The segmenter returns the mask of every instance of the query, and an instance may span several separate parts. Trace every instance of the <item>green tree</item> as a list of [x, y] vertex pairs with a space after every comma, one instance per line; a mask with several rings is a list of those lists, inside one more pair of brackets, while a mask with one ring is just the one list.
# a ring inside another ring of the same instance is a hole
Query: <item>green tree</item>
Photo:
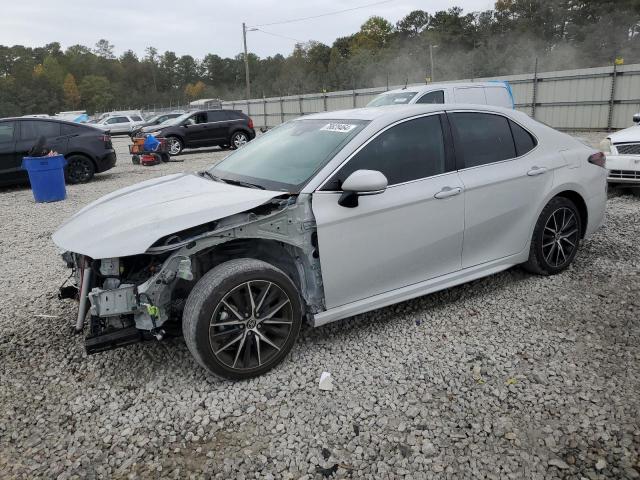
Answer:
[[80, 93], [84, 103], [84, 107], [91, 112], [101, 112], [106, 110], [112, 106], [114, 98], [109, 80], [105, 77], [94, 75], [87, 75], [81, 82], [79, 87]]
[[80, 92], [76, 83], [75, 77], [70, 73], [68, 73], [65, 78], [63, 86], [65, 105], [69, 108], [73, 110], [78, 108], [80, 104], [81, 99]]

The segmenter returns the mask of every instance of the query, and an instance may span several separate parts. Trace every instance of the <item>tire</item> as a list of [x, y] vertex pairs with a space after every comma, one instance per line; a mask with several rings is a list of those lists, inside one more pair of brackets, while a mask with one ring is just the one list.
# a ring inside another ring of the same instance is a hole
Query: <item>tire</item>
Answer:
[[164, 152], [160, 154], [161, 160], [161, 161], [165, 163], [170, 162], [170, 154]]
[[168, 136], [167, 139], [169, 150], [170, 155], [174, 156], [178, 155], [182, 152], [184, 148], [184, 144], [182, 140], [175, 136]]
[[[293, 347], [302, 323], [302, 304], [297, 288], [287, 275], [272, 265], [255, 259], [243, 258], [223, 263], [213, 268], [199, 280], [188, 297], [183, 314], [183, 334], [188, 348], [198, 363], [215, 375], [232, 380], [245, 379], [261, 375], [278, 365]], [[250, 291], [255, 308], [250, 304]]]
[[569, 199], [562, 197], [554, 197], [543, 209], [536, 223], [532, 237], [529, 258], [527, 262], [523, 265], [526, 270], [539, 275], [551, 275], [559, 273], [564, 270], [572, 263], [579, 248], [582, 230], [581, 217], [574, 203]]
[[249, 142], [249, 136], [246, 132], [242, 131], [237, 131], [233, 133], [230, 139], [230, 149], [236, 149], [240, 148]]
[[132, 158], [132, 163], [136, 165], [139, 165], [140, 163], [140, 157], [137, 155], [133, 155]]
[[95, 173], [95, 166], [92, 160], [82, 155], [71, 155], [66, 159], [67, 165], [65, 168], [65, 176], [67, 183], [72, 184], [86, 183], [92, 179]]

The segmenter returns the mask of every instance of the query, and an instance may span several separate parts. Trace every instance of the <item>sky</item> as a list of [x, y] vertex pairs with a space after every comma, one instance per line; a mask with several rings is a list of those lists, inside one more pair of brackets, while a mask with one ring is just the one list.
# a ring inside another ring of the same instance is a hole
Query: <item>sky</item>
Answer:
[[231, 58], [242, 51], [242, 21], [251, 26], [323, 14], [365, 5], [370, 6], [344, 13], [304, 21], [260, 27], [262, 31], [250, 31], [247, 36], [248, 50], [263, 58], [278, 53], [289, 54], [297, 41], [315, 40], [330, 45], [338, 37], [354, 33], [371, 15], [379, 15], [394, 23], [413, 10], [422, 9], [431, 13], [457, 6], [462, 7], [465, 13], [493, 8], [494, 1], [488, 0], [393, 0], [376, 5], [369, 5], [381, 0], [237, 0], [233, 1], [197, 0], [2, 0], [2, 18], [0, 22], [0, 45], [42, 46], [55, 40], [65, 48], [76, 43], [92, 47], [103, 37], [116, 46], [115, 51], [118, 55], [129, 49], [143, 57], [146, 46], [154, 46], [161, 53], [169, 49], [179, 55], [188, 54], [200, 59], [209, 52]]

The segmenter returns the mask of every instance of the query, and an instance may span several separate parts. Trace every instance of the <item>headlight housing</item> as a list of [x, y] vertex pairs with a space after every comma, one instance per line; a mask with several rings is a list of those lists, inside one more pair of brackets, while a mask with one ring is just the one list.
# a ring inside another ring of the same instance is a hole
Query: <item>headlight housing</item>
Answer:
[[600, 144], [600, 149], [603, 153], [607, 154], [611, 154], [612, 153], [611, 149], [612, 143], [610, 139], [609, 138], [605, 138]]

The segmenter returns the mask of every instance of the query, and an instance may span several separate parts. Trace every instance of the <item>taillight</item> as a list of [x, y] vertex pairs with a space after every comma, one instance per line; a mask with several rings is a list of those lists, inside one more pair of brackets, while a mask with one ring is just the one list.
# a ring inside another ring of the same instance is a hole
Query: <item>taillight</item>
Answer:
[[249, 128], [253, 129], [254, 128], [254, 124], [252, 119], [250, 117], [248, 123]]
[[604, 153], [602, 152], [598, 152], [589, 156], [588, 161], [593, 164], [603, 168], [607, 168], [605, 167], [606, 161], [606, 157]]

